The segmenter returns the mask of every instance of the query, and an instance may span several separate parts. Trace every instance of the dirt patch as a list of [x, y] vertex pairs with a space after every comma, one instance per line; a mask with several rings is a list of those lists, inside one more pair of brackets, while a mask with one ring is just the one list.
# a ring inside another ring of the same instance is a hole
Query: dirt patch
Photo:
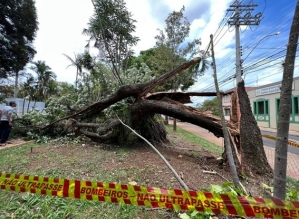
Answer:
[[[42, 147], [33, 148], [33, 152], [28, 152], [28, 156], [30, 160], [28, 171], [36, 174], [40, 171], [47, 176], [63, 177], [67, 177], [71, 179], [90, 180], [94, 180], [108, 182], [115, 182], [124, 184], [135, 182], [139, 185], [157, 187], [183, 189], [177, 181], [172, 173], [158, 155], [148, 145], [143, 142], [138, 141], [127, 146], [123, 146], [100, 144], [90, 142], [83, 144], [68, 145], [62, 146], [52, 144]], [[228, 166], [220, 164], [217, 156], [201, 148], [200, 146], [183, 141], [176, 133], [167, 134], [170, 142], [166, 144], [158, 145], [157, 148], [165, 157], [183, 179], [190, 189], [202, 191], [210, 188], [211, 183], [220, 185], [227, 180], [232, 182]], [[254, 179], [246, 179], [243, 183], [252, 195], [260, 195], [261, 191], [261, 181], [265, 180], [259, 177]], [[212, 175], [203, 171], [213, 171], [218, 173]]]
[[17, 146], [22, 145], [26, 143], [28, 143], [28, 141], [25, 141], [21, 139], [15, 139], [7, 141], [5, 146], [0, 146], [0, 150], [6, 148]]

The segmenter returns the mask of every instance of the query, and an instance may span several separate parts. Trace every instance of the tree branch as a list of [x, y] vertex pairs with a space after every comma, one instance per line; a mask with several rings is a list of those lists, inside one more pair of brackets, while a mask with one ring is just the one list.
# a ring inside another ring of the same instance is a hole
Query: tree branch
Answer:
[[59, 119], [42, 128], [42, 129], [46, 129], [51, 127], [57, 122], [71, 118], [77, 118], [75, 117], [85, 118], [89, 116], [100, 112], [108, 107], [113, 104], [121, 100], [131, 96], [138, 97], [139, 99], [147, 93], [159, 85], [183, 71], [193, 65], [201, 61], [200, 56], [182, 65], [175, 69], [156, 78], [151, 81], [144, 83], [140, 84], [124, 85], [119, 88], [114, 94], [107, 98], [101, 100], [91, 105], [76, 113]]
[[189, 190], [188, 186], [185, 183], [178, 174], [175, 170], [169, 163], [161, 153], [157, 150], [155, 146], [154, 146], [146, 139], [140, 135], [134, 130], [132, 128], [125, 124], [119, 119], [119, 120], [123, 125], [129, 129], [136, 135], [145, 141], [161, 158], [172, 172], [178, 181], [185, 190]]

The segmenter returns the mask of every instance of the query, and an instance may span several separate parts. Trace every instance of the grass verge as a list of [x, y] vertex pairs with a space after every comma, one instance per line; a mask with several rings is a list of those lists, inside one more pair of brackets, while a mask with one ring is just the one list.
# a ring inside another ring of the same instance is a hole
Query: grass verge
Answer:
[[[183, 140], [187, 141], [189, 142], [200, 146], [206, 150], [218, 155], [222, 154], [224, 149], [224, 148], [220, 146], [202, 138], [179, 127], [177, 127], [177, 132]], [[173, 130], [173, 126], [172, 125], [168, 125], [167, 127], [167, 131], [170, 132], [174, 131]]]
[[[138, 182], [140, 177], [140, 170], [132, 168], [125, 170], [113, 168], [108, 170], [109, 165], [121, 158], [126, 156], [125, 148], [119, 147], [108, 148], [104, 149], [99, 147], [84, 147], [80, 144], [74, 144], [66, 146], [56, 146], [49, 144], [38, 145], [33, 143], [28, 144], [2, 149], [0, 155], [0, 172], [3, 172], [28, 175], [33, 175], [71, 179], [77, 179], [104, 182], [126, 182], [129, 173], [131, 178]], [[48, 218], [55, 219], [70, 218], [79, 219], [83, 218], [108, 219], [126, 219], [137, 218], [142, 219], [169, 218], [170, 213], [163, 209], [151, 211], [144, 207], [120, 204], [107, 203], [56, 197], [14, 192], [12, 191], [0, 190], [0, 218], [26, 218]], [[80, 157], [76, 156], [80, 152]]]

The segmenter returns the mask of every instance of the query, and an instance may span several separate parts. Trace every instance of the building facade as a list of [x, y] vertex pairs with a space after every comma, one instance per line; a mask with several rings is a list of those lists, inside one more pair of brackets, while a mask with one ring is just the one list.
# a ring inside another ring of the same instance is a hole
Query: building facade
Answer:
[[[273, 83], [257, 87], [247, 87], [246, 90], [251, 104], [251, 108], [254, 116], [257, 122], [259, 127], [273, 128], [277, 129], [278, 114], [279, 110], [280, 98], [280, 92], [281, 82]], [[290, 123], [289, 130], [295, 131], [299, 131], [299, 76], [293, 79], [292, 91]], [[231, 104], [231, 96], [234, 90], [235, 89], [230, 89], [223, 95], [222, 104], [226, 119], [229, 120], [230, 118], [228, 114], [230, 112]]]
[[[281, 82], [274, 83], [258, 87], [247, 91], [250, 101], [253, 113], [257, 122], [260, 127], [267, 127], [277, 129], [277, 125], [279, 109], [280, 99], [280, 92]], [[290, 124], [289, 129], [295, 131], [299, 131], [299, 77], [293, 79], [292, 90], [291, 107]]]

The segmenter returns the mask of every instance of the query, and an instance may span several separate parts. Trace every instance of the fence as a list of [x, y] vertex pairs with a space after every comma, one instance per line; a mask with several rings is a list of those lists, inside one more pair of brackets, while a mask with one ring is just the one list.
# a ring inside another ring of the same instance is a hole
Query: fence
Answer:
[[[7, 98], [4, 100], [8, 103], [11, 101], [15, 101], [17, 105], [17, 106], [15, 109], [15, 113], [16, 113], [18, 117], [22, 117], [25, 114], [31, 111], [38, 111], [42, 112], [45, 107], [45, 102], [42, 102], [30, 101], [26, 99], [18, 98]], [[1, 104], [0, 105], [0, 110], [2, 110], [4, 106], [8, 105], [4, 103], [3, 103]]]

